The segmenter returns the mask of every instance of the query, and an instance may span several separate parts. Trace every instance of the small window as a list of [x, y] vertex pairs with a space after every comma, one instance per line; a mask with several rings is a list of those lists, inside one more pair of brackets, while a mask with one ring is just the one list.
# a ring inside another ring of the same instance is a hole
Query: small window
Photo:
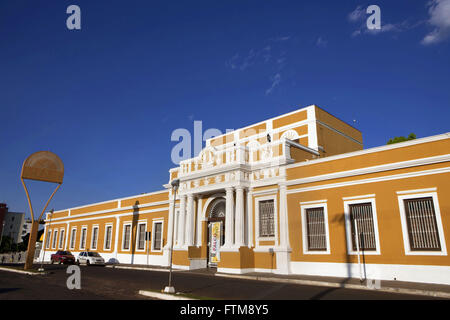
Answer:
[[63, 228], [60, 233], [59, 248], [63, 248], [64, 242], [64, 237], [65, 231]]
[[56, 229], [54, 232], [52, 244], [52, 248], [55, 249], [57, 244], [57, 238], [58, 232]]
[[326, 228], [325, 224], [324, 211], [324, 207], [319, 207], [315, 208], [310, 208], [305, 210], [306, 224], [307, 239], [308, 251], [326, 251], [327, 249]]
[[275, 236], [274, 219], [274, 200], [266, 200], [262, 201], [259, 201], [259, 237], [271, 237]]
[[47, 234], [46, 243], [46, 248], [49, 249], [50, 244], [51, 230], [49, 230]]
[[145, 239], [146, 225], [144, 224], [139, 224], [138, 237], [138, 250], [144, 250], [145, 248]]
[[371, 201], [366, 203], [351, 204], [349, 205], [350, 211], [350, 221], [351, 227], [352, 245], [353, 251], [357, 250], [355, 223], [356, 219], [356, 227], [358, 231], [358, 244], [360, 250], [369, 251], [376, 251], [376, 240], [374, 224], [372, 209], [372, 205]]
[[86, 235], [87, 229], [85, 228], [83, 228], [81, 234], [80, 249], [85, 249], [86, 243]]
[[106, 227], [105, 238], [105, 248], [106, 250], [110, 250], [111, 248], [111, 243], [112, 227], [113, 226], [109, 225]]
[[424, 197], [426, 198], [405, 199], [404, 203], [409, 241], [411, 251], [441, 251], [441, 247], [440, 240], [434, 207], [433, 198], [431, 197]]
[[98, 232], [98, 227], [93, 227], [92, 234], [92, 241], [91, 248], [95, 250], [96, 249], [97, 249]]
[[76, 229], [72, 229], [71, 233], [71, 237], [70, 248], [73, 249], [74, 249], [75, 245], [76, 237]]
[[152, 246], [154, 251], [160, 251], [162, 247], [162, 222], [155, 222], [153, 225], [153, 244]]
[[128, 250], [130, 249], [130, 245], [131, 229], [131, 225], [125, 225], [124, 229], [123, 244], [123, 248], [124, 250]]

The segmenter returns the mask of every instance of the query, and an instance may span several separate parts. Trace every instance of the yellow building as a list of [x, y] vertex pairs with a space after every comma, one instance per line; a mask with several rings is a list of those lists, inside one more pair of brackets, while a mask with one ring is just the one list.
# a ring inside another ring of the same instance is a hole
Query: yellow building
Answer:
[[71, 250], [75, 255], [82, 250], [98, 251], [109, 262], [169, 266], [170, 250], [173, 238], [173, 263], [175, 268], [192, 269], [211, 267], [226, 273], [269, 272], [280, 274], [297, 274], [378, 279], [450, 284], [450, 259], [447, 253], [450, 224], [450, 133], [364, 150], [360, 131], [313, 105], [208, 140], [205, 147], [197, 157], [182, 161], [177, 168], [170, 169], [170, 180], [179, 179], [180, 183], [175, 204], [170, 182], [160, 191], [57, 211], [46, 220], [45, 260], [58, 249]]

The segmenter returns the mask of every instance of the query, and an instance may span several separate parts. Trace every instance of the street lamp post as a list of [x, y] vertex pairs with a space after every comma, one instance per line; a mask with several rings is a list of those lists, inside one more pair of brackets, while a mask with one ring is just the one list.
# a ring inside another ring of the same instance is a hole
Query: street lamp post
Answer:
[[172, 285], [172, 269], [173, 253], [174, 237], [175, 229], [174, 231], [175, 211], [176, 195], [179, 185], [179, 179], [176, 179], [171, 182], [172, 187], [174, 191], [173, 213], [172, 220], [172, 232], [171, 239], [170, 256], [169, 277], [169, 281], [168, 286], [165, 287], [164, 292], [169, 293], [175, 293], [175, 289]]
[[[47, 231], [45, 235], [44, 233], [45, 239], [45, 243], [43, 240], [43, 253], [41, 261], [41, 265], [38, 271], [44, 271], [43, 266], [43, 261], [45, 257], [46, 246], [46, 242], [49, 241], [49, 247], [51, 244], [51, 239], [47, 239], [48, 233]], [[50, 217], [48, 229], [50, 229], [51, 225], [51, 220], [53, 215], [54, 209], [53, 209], [51, 210], [50, 211]], [[45, 232], [45, 229], [44, 230]]]

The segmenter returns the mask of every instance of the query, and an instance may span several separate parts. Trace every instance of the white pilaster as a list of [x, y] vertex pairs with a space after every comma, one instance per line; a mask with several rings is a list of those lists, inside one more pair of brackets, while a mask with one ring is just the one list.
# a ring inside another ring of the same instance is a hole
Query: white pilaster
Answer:
[[289, 240], [289, 226], [288, 222], [287, 199], [287, 189], [286, 185], [279, 185], [280, 195], [280, 240], [278, 248], [275, 249], [276, 253], [277, 264], [277, 268], [276, 273], [281, 274], [290, 274], [290, 255], [291, 251]]
[[234, 205], [233, 188], [231, 187], [227, 187], [226, 190], [226, 205], [225, 228], [225, 243], [223, 247], [224, 248], [230, 248], [233, 246], [234, 242]]
[[236, 215], [235, 219], [236, 223], [235, 228], [235, 246], [239, 248], [240, 247], [245, 245], [244, 240], [245, 233], [244, 226], [244, 191], [243, 187], [239, 186], [237, 187], [236, 188]]
[[180, 247], [184, 245], [185, 235], [185, 225], [186, 205], [186, 195], [182, 195], [180, 198], [180, 208], [178, 226], [178, 241], [177, 245]]
[[203, 219], [202, 214], [202, 198], [200, 195], [197, 199], [197, 220], [196, 243], [197, 247], [200, 247], [202, 244], [202, 223]]
[[167, 242], [164, 248], [165, 250], [169, 250], [170, 249], [172, 245], [172, 241], [174, 241], [173, 232], [174, 234], [174, 229], [175, 209], [175, 205], [174, 200], [170, 200], [169, 209], [168, 225], [168, 229]]
[[249, 248], [253, 246], [253, 202], [252, 189], [249, 188], [247, 192], [247, 212], [246, 216], [247, 226], [247, 244]]
[[194, 201], [193, 194], [188, 194], [187, 197], [186, 217], [185, 230], [185, 238], [184, 245], [187, 246], [193, 246], [194, 244], [193, 239], [194, 241]]
[[115, 232], [114, 247], [114, 251], [113, 253], [117, 261], [115, 262], [118, 262], [118, 242], [119, 238], [120, 222], [120, 218], [117, 216], [116, 215]]

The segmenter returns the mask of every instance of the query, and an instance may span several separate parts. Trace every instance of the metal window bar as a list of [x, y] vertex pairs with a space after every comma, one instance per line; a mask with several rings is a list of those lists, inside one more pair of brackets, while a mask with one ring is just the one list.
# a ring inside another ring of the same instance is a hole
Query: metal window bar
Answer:
[[141, 250], [145, 249], [145, 226], [144, 224], [140, 224], [139, 227], [139, 236], [138, 249]]
[[85, 249], [86, 233], [87, 229], [82, 229], [81, 240], [81, 245], [80, 249]]
[[130, 231], [131, 227], [132, 226], [128, 225], [126, 227], [125, 225], [124, 239], [124, 243], [123, 248], [127, 250], [129, 249], [130, 237]]
[[76, 229], [73, 229], [72, 232], [71, 237], [71, 241], [70, 248], [73, 249], [75, 247]]
[[106, 229], [106, 238], [105, 249], [110, 249], [111, 241], [111, 237], [112, 227], [110, 226], [109, 225]]
[[53, 235], [52, 248], [55, 249], [57, 244], [57, 238], [58, 232], [59, 231], [55, 230]]
[[92, 248], [92, 249], [96, 249], [97, 247], [98, 230], [98, 229], [96, 226], [93, 230]]
[[62, 248], [63, 247], [63, 243], [64, 239], [65, 230], [61, 230], [59, 244], [59, 248]]
[[51, 231], [52, 230], [48, 231], [46, 241], [46, 248], [49, 249], [50, 243]]
[[161, 246], [162, 230], [162, 223], [157, 223], [155, 224], [154, 239], [154, 250], [161, 250]]
[[327, 251], [326, 234], [324, 214], [324, 207], [319, 208], [306, 209], [306, 214], [307, 234], [308, 250], [313, 251]]
[[259, 235], [262, 237], [270, 237], [275, 235], [274, 222], [274, 201], [272, 200], [269, 200], [265, 201], [260, 201], [259, 204], [259, 212], [260, 226], [259, 231], [260, 231]]
[[441, 247], [433, 201], [432, 197], [424, 197], [426, 198], [406, 199], [404, 201], [410, 248], [413, 251], [441, 251]]
[[372, 209], [372, 204], [370, 203], [352, 204], [350, 206], [350, 216], [352, 239], [352, 246], [354, 251], [357, 251], [354, 224], [356, 219], [357, 226], [359, 235], [358, 234], [359, 245], [361, 250], [368, 251], [376, 251], [376, 242]]

